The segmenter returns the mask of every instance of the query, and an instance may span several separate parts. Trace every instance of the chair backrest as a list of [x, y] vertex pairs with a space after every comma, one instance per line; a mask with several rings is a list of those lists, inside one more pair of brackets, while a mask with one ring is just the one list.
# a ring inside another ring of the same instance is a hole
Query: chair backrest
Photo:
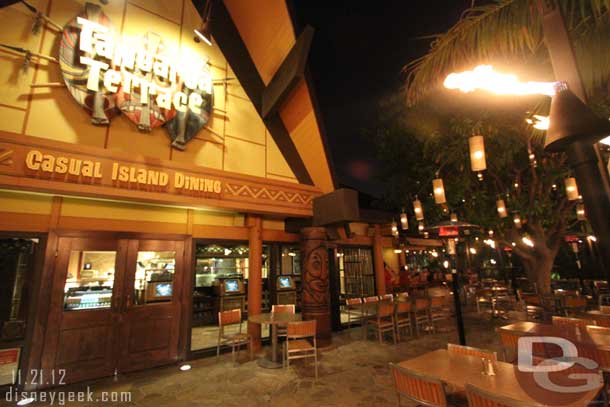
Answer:
[[544, 405], [532, 402], [527, 402], [518, 400], [514, 400], [506, 397], [495, 395], [494, 393], [481, 389], [470, 384], [466, 384], [466, 391], [469, 407], [544, 407]]
[[494, 352], [478, 348], [472, 347], [453, 344], [449, 343], [447, 346], [448, 352], [452, 353], [470, 356], [473, 356], [490, 360], [493, 362], [497, 362], [497, 356], [496, 352]]
[[430, 406], [447, 407], [447, 401], [444, 386], [441, 380], [437, 378], [423, 375], [397, 365], [390, 362], [390, 367], [392, 374], [396, 391], [400, 394], [404, 395], [418, 403], [424, 404]]
[[407, 301], [403, 301], [401, 302], [397, 302], [396, 307], [396, 313], [399, 314], [407, 313], [411, 312], [412, 308], [412, 303]]
[[604, 313], [609, 313], [610, 315], [610, 306], [606, 305], [600, 305], [600, 307], [599, 307], [601, 312]]
[[232, 309], [234, 310], [222, 311], [218, 313], [218, 319], [219, 327], [221, 327], [236, 324], [241, 324], [242, 317], [241, 313], [241, 309]]
[[312, 320], [293, 322], [288, 323], [287, 328], [287, 339], [294, 339], [312, 337], [316, 337], [316, 322], [318, 322], [314, 319]]
[[362, 303], [362, 299], [358, 297], [354, 298], [350, 298], [346, 299], [346, 305], [350, 306], [363, 304]]
[[382, 301], [393, 301], [394, 299], [393, 295], [391, 294], [385, 294], [381, 296], [379, 296], [379, 299]]
[[518, 342], [519, 336], [515, 334], [509, 332], [503, 331], [499, 331], [500, 340], [502, 344], [505, 348], [514, 350], [516, 351], [518, 347]]
[[433, 308], [440, 308], [444, 306], [447, 302], [444, 296], [434, 296], [430, 297], [430, 306]]
[[523, 293], [520, 297], [526, 304], [531, 305], [539, 306], [542, 304], [542, 300], [538, 294], [530, 294]]
[[381, 302], [378, 307], [377, 316], [380, 318], [388, 317], [392, 315], [393, 315], [394, 309], [394, 305], [390, 303], [385, 302]]
[[608, 335], [610, 335], [610, 327], [601, 326], [600, 327], [598, 323], [597, 325], [590, 325], [586, 326], [587, 331], [593, 333]]
[[563, 297], [563, 306], [567, 308], [585, 308], [587, 305], [587, 301], [586, 297], [577, 295], [567, 295]]
[[407, 298], [409, 297], [409, 293], [407, 292], [400, 292], [396, 294], [397, 299], [398, 298], [403, 298], [401, 299]]
[[493, 290], [490, 288], [481, 288], [483, 289], [479, 289], [476, 291], [476, 295], [477, 299], [480, 298], [489, 298], [493, 296]]
[[379, 300], [377, 296], [371, 296], [369, 297], [365, 297], [364, 299], [364, 303], [370, 303], [379, 302]]
[[272, 305], [272, 313], [280, 313], [291, 314], [295, 314], [295, 305], [293, 304], [287, 304], [279, 305], [275, 304], [277, 305]]
[[602, 347], [597, 347], [596, 352], [597, 350], [597, 362], [602, 369], [606, 370], [610, 370], [610, 347], [606, 346]]
[[587, 319], [575, 318], [564, 317], [558, 316], [552, 316], [552, 324], [556, 326], [564, 327], [568, 326], [573, 327], [578, 327], [582, 329], [585, 329], [587, 325], [596, 325], [595, 321]]
[[610, 294], [599, 294], [598, 300], [599, 302], [600, 307], [603, 306], [609, 306], [610, 304]]
[[414, 303], [415, 307], [416, 310], [419, 311], [428, 309], [430, 305], [430, 299], [428, 298], [416, 298]]

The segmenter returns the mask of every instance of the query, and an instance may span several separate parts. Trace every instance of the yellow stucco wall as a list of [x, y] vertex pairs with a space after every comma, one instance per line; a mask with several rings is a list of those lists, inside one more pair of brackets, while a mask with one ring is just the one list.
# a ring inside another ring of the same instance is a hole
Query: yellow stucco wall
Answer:
[[39, 194], [34, 194], [0, 190], [1, 212], [25, 213], [47, 215], [51, 213], [52, 201], [52, 196]]
[[383, 251], [383, 258], [390, 268], [395, 271], [399, 271], [399, 263], [398, 254], [394, 253], [394, 249], [392, 248], [384, 248]]
[[[23, 59], [20, 55], [0, 50], [0, 130], [32, 136], [126, 152], [135, 155], [179, 161], [216, 169], [292, 182], [296, 182], [294, 175], [237, 80], [230, 80], [228, 86], [214, 86], [215, 111], [208, 125], [187, 146], [185, 152], [170, 149], [170, 140], [165, 129], [159, 128], [147, 134], [138, 132], [133, 123], [123, 116], [115, 117], [109, 128], [91, 126], [89, 116], [64, 88], [40, 88], [30, 91], [30, 83], [63, 82], [58, 64], [42, 61], [38, 67], [33, 63], [25, 73], [20, 70]], [[193, 40], [193, 29], [200, 24], [200, 18], [190, 0], [116, 0], [103, 7], [118, 32], [130, 37], [139, 37], [149, 30], [161, 34], [166, 45], [179, 49], [182, 55], [196, 55], [210, 60], [213, 79], [235, 77], [217, 46], [210, 47], [202, 43], [196, 44]], [[37, 34], [30, 33], [35, 18], [21, 3], [0, 9], [0, 43], [22, 47], [32, 51], [54, 56], [58, 54], [59, 34], [48, 28]], [[32, 4], [49, 15], [52, 20], [63, 26], [82, 9], [85, 0], [30, 0]]]

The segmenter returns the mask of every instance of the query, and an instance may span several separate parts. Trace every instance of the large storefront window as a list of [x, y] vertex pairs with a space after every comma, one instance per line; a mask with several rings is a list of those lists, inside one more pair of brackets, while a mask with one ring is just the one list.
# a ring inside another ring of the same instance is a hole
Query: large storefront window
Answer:
[[[249, 281], [249, 248], [247, 242], [238, 243], [223, 243], [197, 244], [195, 251], [195, 276], [193, 296], [193, 310], [191, 340], [191, 351], [211, 348], [216, 346], [218, 337], [218, 312], [224, 310], [241, 309], [243, 318], [242, 331], [247, 330], [247, 316], [248, 308], [247, 289]], [[271, 305], [268, 281], [270, 265], [270, 246], [263, 246], [262, 267], [263, 294], [262, 303], [263, 312], [270, 310]], [[264, 328], [263, 336], [268, 336], [268, 330]]]
[[20, 358], [25, 342], [26, 329], [28, 321], [29, 306], [33, 277], [34, 259], [38, 243], [38, 239], [0, 238], [0, 361], [0, 386], [13, 384], [14, 378], [13, 372], [19, 369]]

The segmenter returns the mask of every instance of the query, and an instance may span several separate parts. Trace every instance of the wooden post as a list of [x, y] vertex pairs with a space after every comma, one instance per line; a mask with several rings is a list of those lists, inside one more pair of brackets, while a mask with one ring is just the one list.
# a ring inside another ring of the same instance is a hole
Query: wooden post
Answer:
[[[246, 220], [246, 225], [248, 228], [249, 252], [248, 283], [247, 302], [248, 300], [248, 315], [257, 315], [261, 313], [262, 309], [262, 217], [255, 215], [247, 215]], [[255, 352], [261, 349], [261, 325], [248, 322], [248, 333], [253, 337], [254, 347]]]
[[375, 223], [374, 227], [373, 250], [375, 276], [377, 295], [382, 295], [386, 294], [385, 279], [385, 275], [383, 255], [383, 238], [381, 234], [381, 225]]
[[304, 321], [314, 319], [317, 321], [317, 340], [319, 346], [326, 346], [330, 345], [332, 338], [330, 311], [330, 304], [328, 252], [326, 242], [326, 229], [319, 227], [308, 227], [301, 230], [302, 239], [301, 246], [303, 281], [301, 309]]

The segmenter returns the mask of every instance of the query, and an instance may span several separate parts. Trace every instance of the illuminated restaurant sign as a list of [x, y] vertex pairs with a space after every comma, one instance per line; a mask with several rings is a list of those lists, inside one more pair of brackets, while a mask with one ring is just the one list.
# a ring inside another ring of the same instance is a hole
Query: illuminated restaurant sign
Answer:
[[213, 87], [211, 74], [206, 61], [193, 55], [189, 58], [187, 53], [180, 58], [178, 48], [169, 46], [160, 35], [148, 31], [140, 38], [122, 38], [116, 34], [109, 19], [96, 4], [86, 3], [85, 10], [65, 26], [60, 45], [60, 65], [65, 84], [72, 95], [92, 116], [92, 123], [98, 125], [108, 125], [113, 117], [121, 113], [134, 122], [140, 131], [148, 132], [157, 127], [164, 126], [172, 139], [172, 147], [183, 150], [187, 142], [193, 138], [209, 120], [213, 103]]

